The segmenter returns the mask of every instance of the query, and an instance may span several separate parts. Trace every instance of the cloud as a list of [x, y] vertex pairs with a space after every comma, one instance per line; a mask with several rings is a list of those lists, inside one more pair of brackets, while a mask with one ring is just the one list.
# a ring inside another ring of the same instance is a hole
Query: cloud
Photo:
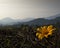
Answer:
[[24, 19], [25, 18], [38, 18], [50, 16], [60, 13], [60, 1], [58, 0], [0, 0], [0, 19], [7, 17], [16, 18]]

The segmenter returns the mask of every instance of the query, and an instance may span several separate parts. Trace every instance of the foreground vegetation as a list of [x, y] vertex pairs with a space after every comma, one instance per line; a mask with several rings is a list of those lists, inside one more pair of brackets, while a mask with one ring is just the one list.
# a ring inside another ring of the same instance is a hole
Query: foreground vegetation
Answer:
[[[60, 47], [60, 23], [52, 24], [52, 25], [54, 28], [51, 28], [54, 29], [54, 30], [51, 31], [51, 32], [47, 32], [52, 34], [46, 34], [44, 33], [46, 30], [43, 29], [43, 30], [42, 29], [40, 30], [40, 29], [39, 30], [42, 34], [39, 33], [40, 36], [38, 37], [38, 34], [37, 33], [39, 32], [36, 30], [42, 26], [38, 26], [37, 24], [36, 26], [20, 25], [20, 26], [0, 26], [0, 48], [59, 48]], [[42, 25], [43, 28], [44, 26], [50, 26], [50, 25]], [[43, 35], [42, 37], [41, 35]], [[43, 31], [43, 33], [42, 32]], [[54, 29], [55, 28], [55, 29]], [[42, 30], [42, 31], [41, 30]], [[43, 30], [44, 30], [44, 31]], [[50, 30], [49, 30], [50, 31]], [[53, 33], [52, 33], [53, 32]]]

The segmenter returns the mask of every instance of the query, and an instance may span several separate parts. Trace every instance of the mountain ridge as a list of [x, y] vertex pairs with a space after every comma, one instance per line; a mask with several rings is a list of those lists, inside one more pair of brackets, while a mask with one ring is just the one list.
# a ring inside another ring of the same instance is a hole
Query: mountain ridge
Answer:
[[48, 17], [44, 18], [46, 19], [54, 19], [58, 17], [60, 17], [60, 14], [58, 14]]
[[17, 23], [22, 24], [26, 24], [30, 25], [35, 24], [33, 25], [37, 25], [41, 24], [39, 25], [46, 24], [52, 24], [58, 22], [60, 22], [60, 14], [57, 14], [57, 15], [45, 18], [40, 18], [34, 19], [36, 18], [29, 18], [21, 20], [20, 19], [16, 19], [16, 20], [8, 17], [1, 20], [0, 19], [0, 24], [5, 25], [7, 25], [8, 23], [8, 25], [19, 24]]

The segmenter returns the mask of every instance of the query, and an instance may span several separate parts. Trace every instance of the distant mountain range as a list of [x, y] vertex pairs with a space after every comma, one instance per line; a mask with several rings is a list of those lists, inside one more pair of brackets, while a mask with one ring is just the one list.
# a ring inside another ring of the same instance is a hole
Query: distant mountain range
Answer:
[[13, 19], [8, 17], [6, 18], [5, 18], [1, 20], [0, 21], [0, 25], [11, 25], [15, 24], [19, 22], [27, 22], [31, 20], [33, 20], [33, 18], [29, 18], [21, 20], [19, 19]]
[[51, 16], [44, 19], [55, 19], [56, 17], [60, 17], [60, 14], [58, 14]]
[[48, 17], [46, 18], [41, 18], [35, 19], [31, 21], [25, 23], [25, 24], [32, 25], [46, 25], [51, 24], [55, 24], [59, 22], [60, 24], [60, 14], [56, 14], [58, 15]]
[[0, 21], [0, 25], [8, 25], [19, 24], [32, 25], [45, 25], [50, 24], [54, 24], [58, 22], [60, 22], [60, 14], [56, 14], [58, 15], [48, 17], [46, 18], [39, 18], [35, 19], [33, 18], [29, 18], [21, 20], [19, 19], [15, 20], [8, 17], [9, 18], [5, 18], [1, 20]]

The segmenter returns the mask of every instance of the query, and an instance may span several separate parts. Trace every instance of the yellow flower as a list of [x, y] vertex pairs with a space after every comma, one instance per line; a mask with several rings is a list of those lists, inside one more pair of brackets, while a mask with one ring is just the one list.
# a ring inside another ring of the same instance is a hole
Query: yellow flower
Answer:
[[36, 36], [37, 36], [41, 33], [39, 33], [37, 31]]
[[48, 38], [49, 35], [52, 35], [53, 31], [57, 29], [53, 28], [53, 26], [51, 25], [49, 26], [45, 26], [38, 28], [37, 29], [36, 36], [37, 36], [39, 40], [45, 38], [43, 37]]

